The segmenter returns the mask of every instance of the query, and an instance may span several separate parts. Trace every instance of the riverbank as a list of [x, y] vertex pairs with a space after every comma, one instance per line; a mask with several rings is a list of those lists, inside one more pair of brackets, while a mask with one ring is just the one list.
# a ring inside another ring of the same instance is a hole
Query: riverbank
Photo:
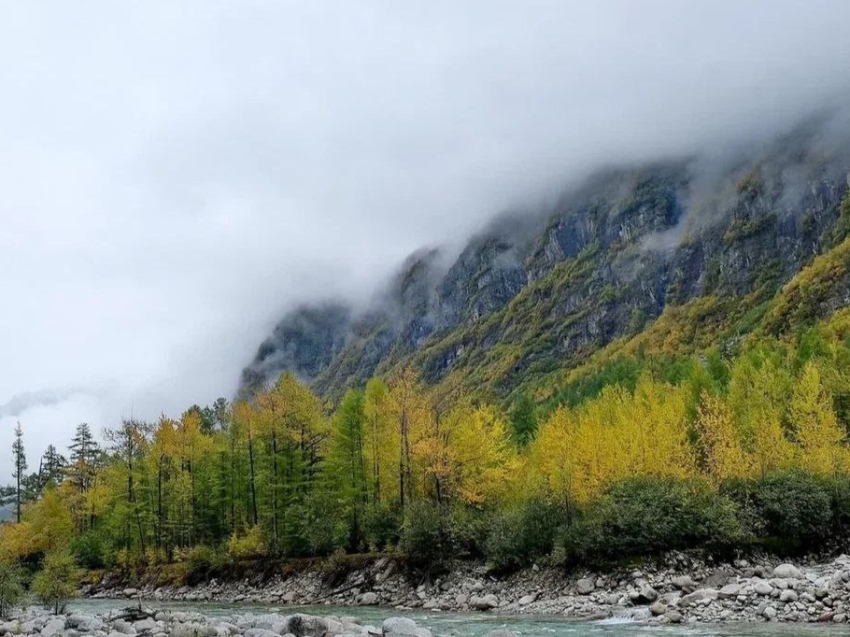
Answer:
[[619, 617], [650, 623], [731, 622], [752, 622], [756, 621], [846, 623], [850, 617], [850, 557], [842, 555], [832, 561], [785, 563], [767, 559], [754, 563], [744, 560], [726, 564], [706, 562], [685, 554], [672, 553], [662, 562], [645, 564], [638, 570], [605, 573], [583, 572], [567, 574], [561, 569], [536, 566], [504, 577], [493, 576], [483, 565], [459, 562], [443, 576], [430, 578], [413, 574], [394, 559], [382, 556], [352, 564], [318, 563], [308, 568], [249, 576], [231, 582], [214, 579], [194, 587], [163, 584], [158, 574], [148, 574], [147, 579], [135, 580], [113, 573], [86, 587], [83, 594], [92, 597], [120, 597], [150, 601], [205, 601], [288, 605], [381, 606], [390, 608], [461, 612], [474, 611], [514, 614], [555, 615], [573, 619], [596, 620]]

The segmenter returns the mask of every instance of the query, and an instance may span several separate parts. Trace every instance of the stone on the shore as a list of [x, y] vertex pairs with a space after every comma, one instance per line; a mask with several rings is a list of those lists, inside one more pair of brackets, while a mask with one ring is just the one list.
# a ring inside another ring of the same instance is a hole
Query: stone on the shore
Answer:
[[477, 610], [489, 610], [497, 607], [499, 603], [498, 597], [494, 594], [489, 594], [482, 596], [474, 596], [470, 598], [469, 603], [470, 607]]
[[54, 637], [62, 633], [65, 629], [65, 619], [55, 618], [48, 621], [41, 629], [41, 635], [44, 637]]
[[774, 619], [777, 615], [777, 611], [775, 607], [771, 606], [767, 606], [763, 611], [762, 614], [766, 619], [770, 620]]
[[576, 589], [579, 594], [584, 595], [588, 595], [592, 593], [595, 589], [595, 583], [593, 579], [587, 578], [580, 578], [576, 583]]
[[370, 606], [377, 605], [379, 601], [379, 598], [376, 592], [369, 591], [369, 592], [364, 593], [358, 598], [358, 603], [365, 606]]
[[773, 587], [768, 582], [764, 580], [760, 580], [755, 584], [753, 588], [754, 592], [760, 595], [765, 596], [769, 596], [773, 591]]
[[672, 578], [671, 582], [675, 588], [681, 590], [685, 593], [691, 593], [697, 589], [697, 585], [689, 575], [683, 575]]
[[520, 606], [524, 606], [533, 603], [537, 598], [537, 593], [532, 593], [521, 597], [518, 602]]
[[124, 635], [136, 635], [136, 629], [133, 624], [130, 623], [123, 619], [116, 619], [112, 624], [112, 630], [116, 632], [120, 633]]
[[784, 563], [779, 565], [773, 569], [773, 577], [781, 579], [800, 579], [803, 577], [801, 571], [793, 565], [788, 563]]
[[682, 623], [683, 619], [684, 619], [683, 615], [679, 612], [675, 610], [670, 610], [666, 615], [667, 620], [671, 623], [677, 624]]
[[718, 592], [720, 598], [725, 598], [725, 599], [737, 597], [740, 594], [743, 587], [739, 584], [727, 584], [721, 588]]
[[781, 592], [779, 596], [779, 600], [786, 603], [791, 602], [795, 602], [798, 600], [798, 596], [797, 592], [791, 589], [786, 589]]
[[718, 596], [718, 590], [710, 588], [706, 588], [704, 589], [699, 589], [682, 597], [679, 602], [680, 606], [685, 606], [697, 603], [706, 600], [715, 600]]
[[661, 601], [653, 603], [650, 607], [650, 611], [653, 616], [660, 616], [665, 614], [667, 609], [666, 605]]
[[381, 630], [384, 637], [423, 637], [422, 630], [414, 621], [408, 618], [402, 617], [390, 617], [383, 621]]
[[644, 585], [646, 586], [642, 586], [638, 594], [637, 601], [642, 604], [649, 604], [654, 602], [659, 598], [659, 593], [655, 589], [648, 585]]

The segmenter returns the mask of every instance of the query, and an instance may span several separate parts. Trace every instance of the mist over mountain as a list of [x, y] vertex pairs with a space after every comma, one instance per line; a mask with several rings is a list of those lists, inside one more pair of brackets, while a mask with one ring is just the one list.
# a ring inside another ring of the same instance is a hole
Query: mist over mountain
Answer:
[[[831, 248], [839, 237], [840, 203], [850, 185], [850, 130], [845, 112], [813, 118], [770, 140], [737, 148], [710, 148], [695, 156], [602, 169], [579, 185], [566, 188], [553, 206], [504, 215], [473, 236], [448, 266], [438, 250], [422, 250], [408, 258], [381, 293], [360, 310], [339, 299], [300, 307], [283, 317], [242, 375], [243, 391], [272, 384], [283, 371], [291, 371], [326, 395], [337, 398], [346, 387], [363, 386], [369, 377], [411, 365], [430, 383], [440, 383], [452, 373], [490, 399], [504, 398], [522, 384], [533, 384], [548, 374], [573, 367], [619, 337], [634, 336], [669, 308], [707, 296], [766, 301], [817, 255]], [[838, 287], [831, 311], [850, 302], [847, 292]]]
[[[407, 3], [180, 2], [122, 6], [99, 0], [80, 6], [9, 2], [0, 9], [0, 220], [0, 294], [8, 307], [0, 319], [0, 406], [0, 458], [7, 462], [12, 430], [20, 419], [32, 454], [69, 437], [82, 420], [98, 431], [127, 417], [153, 420], [266, 381], [291, 368], [330, 395], [344, 385], [410, 362], [433, 380], [478, 365], [481, 389], [514, 386], [509, 374], [477, 359], [488, 355], [505, 366], [549, 367], [530, 334], [548, 334], [557, 357], [588, 338], [601, 343], [621, 332], [625, 318], [609, 311], [602, 323], [566, 330], [566, 308], [540, 309], [542, 325], [517, 323], [532, 317], [507, 308], [543, 292], [544, 281], [579, 252], [598, 249], [596, 283], [555, 294], [573, 300], [612, 286], [641, 285], [665, 295], [691, 233], [712, 234], [697, 221], [726, 215], [735, 204], [737, 177], [770, 151], [766, 145], [819, 113], [840, 111], [850, 95], [850, 5], [841, 0], [685, 3], [663, 0], [575, 3], [486, 1]], [[654, 316], [670, 303], [641, 297], [619, 305]], [[625, 203], [631, 192], [653, 211], [645, 222]], [[690, 295], [699, 256], [682, 283]], [[628, 227], [623, 251], [611, 237]], [[728, 190], [728, 200], [704, 204], [721, 191]], [[709, 242], [703, 252], [719, 255], [721, 245]]]

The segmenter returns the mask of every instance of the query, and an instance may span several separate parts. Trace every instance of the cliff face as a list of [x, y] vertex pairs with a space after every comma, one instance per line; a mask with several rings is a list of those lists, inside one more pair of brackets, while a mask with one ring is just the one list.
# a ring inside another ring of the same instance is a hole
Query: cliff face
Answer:
[[754, 302], [768, 300], [812, 259], [836, 245], [842, 234], [841, 202], [847, 190], [850, 154], [834, 150], [841, 144], [825, 144], [817, 128], [799, 130], [745, 159], [713, 163], [697, 158], [604, 172], [562, 198], [549, 213], [501, 219], [472, 240], [447, 269], [437, 251], [427, 251], [412, 256], [367, 312], [358, 315], [337, 303], [301, 309], [284, 318], [242, 375], [246, 385], [255, 385], [292, 369], [324, 395], [335, 396], [346, 386], [362, 385], [373, 373], [384, 374], [401, 365], [414, 365], [428, 383], [440, 382], [451, 372], [483, 394], [506, 395], [519, 384], [574, 365], [618, 337], [637, 334], [666, 309], [708, 296]]

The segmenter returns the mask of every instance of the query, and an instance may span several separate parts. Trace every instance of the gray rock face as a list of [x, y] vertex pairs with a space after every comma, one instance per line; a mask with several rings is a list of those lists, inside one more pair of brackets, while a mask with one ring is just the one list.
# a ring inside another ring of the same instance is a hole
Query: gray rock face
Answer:
[[[440, 381], [451, 371], [476, 365], [487, 350], [510, 338], [512, 324], [508, 304], [515, 299], [547, 299], [535, 307], [541, 323], [550, 326], [551, 338], [530, 343], [523, 359], [495, 381], [500, 391], [512, 389], [531, 370], [549, 371], [539, 361], [551, 357], [568, 366], [577, 353], [599, 347], [640, 329], [643, 321], [659, 316], [668, 304], [680, 304], [707, 294], [740, 297], [754, 290], [776, 290], [829, 244], [846, 184], [850, 159], [817, 150], [818, 132], [799, 131], [778, 140], [761, 155], [742, 157], [738, 168], [702, 172], [700, 163], [679, 161], [601, 173], [567, 194], [551, 209], [505, 217], [470, 240], [452, 264], [438, 251], [426, 250], [409, 257], [368, 310], [358, 314], [339, 301], [296, 309], [282, 319], [243, 374], [243, 388], [257, 387], [289, 369], [324, 395], [338, 395], [346, 385], [363, 384], [379, 367], [388, 368], [420, 351], [419, 370], [426, 382]], [[850, 302], [850, 281], [838, 281], [817, 310], [824, 315]], [[584, 264], [582, 277], [554, 277], [567, 262]], [[484, 322], [502, 312], [500, 330]], [[709, 585], [719, 588], [728, 582], [713, 582]]]
[[595, 583], [593, 579], [587, 578], [580, 578], [576, 583], [576, 589], [579, 594], [584, 595], [588, 595], [595, 590]]

